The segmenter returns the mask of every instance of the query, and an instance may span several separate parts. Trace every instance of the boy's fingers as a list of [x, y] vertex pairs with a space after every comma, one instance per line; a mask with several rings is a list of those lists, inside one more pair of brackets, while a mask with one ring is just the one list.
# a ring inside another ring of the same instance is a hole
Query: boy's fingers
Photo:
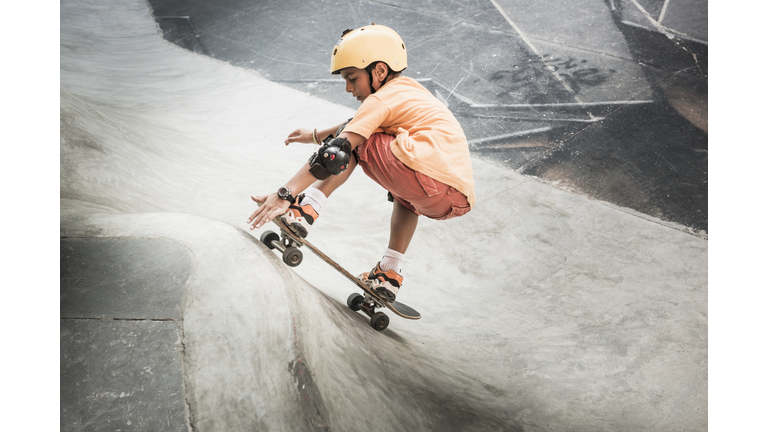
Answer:
[[251, 225], [251, 230], [258, 228], [270, 222], [277, 212], [278, 213], [280, 212], [278, 211], [274, 211], [270, 214], [266, 214], [266, 213], [261, 215], [256, 219], [254, 221]]
[[[256, 220], [257, 217], [261, 210], [259, 209], [257, 209], [257, 210], [253, 212], [251, 216], [247, 219], [247, 223], [249, 224], [255, 220]], [[255, 223], [254, 224], [255, 226]]]
[[263, 224], [269, 221], [270, 220], [264, 221], [264, 216], [263, 214], [254, 218], [251, 224], [250, 230], [251, 229], [252, 230], [256, 228], [260, 228]]
[[287, 145], [296, 141], [301, 135], [300, 130], [296, 130], [291, 133], [288, 136], [285, 141], [286, 146]]
[[273, 202], [269, 204], [265, 204], [267, 200], [271, 195], [265, 196], [251, 196], [252, 200], [261, 204], [258, 209], [255, 210], [247, 221], [251, 230], [258, 228], [272, 221], [273, 218], [284, 214], [290, 204], [286, 201], [278, 200], [279, 204]]
[[[270, 205], [263, 205], [253, 212], [247, 222], [250, 226], [251, 230], [258, 228], [270, 222], [275, 217], [280, 215], [282, 210], [280, 207], [274, 207]], [[253, 201], [260, 203], [264, 203], [268, 196], [260, 197], [252, 197]]]
[[[265, 209], [260, 205], [251, 215], [247, 220], [247, 224], [251, 224], [250, 228], [251, 230], [259, 226], [259, 215], [264, 212]], [[251, 196], [252, 200], [258, 203], [264, 203], [267, 197], [257, 197]]]

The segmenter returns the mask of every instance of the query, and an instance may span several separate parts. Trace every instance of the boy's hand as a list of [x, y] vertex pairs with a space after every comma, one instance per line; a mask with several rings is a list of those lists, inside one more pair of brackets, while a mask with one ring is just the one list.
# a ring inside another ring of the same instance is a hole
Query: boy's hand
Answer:
[[272, 219], [286, 213], [290, 205], [288, 201], [278, 198], [276, 192], [267, 196], [255, 197], [251, 197], [253, 201], [261, 204], [257, 210], [248, 218], [247, 223], [251, 225], [249, 229], [259, 228], [265, 224], [271, 222]]
[[299, 128], [291, 133], [285, 140], [285, 146], [295, 142], [302, 143], [314, 144], [313, 135], [313, 131], [307, 129]]

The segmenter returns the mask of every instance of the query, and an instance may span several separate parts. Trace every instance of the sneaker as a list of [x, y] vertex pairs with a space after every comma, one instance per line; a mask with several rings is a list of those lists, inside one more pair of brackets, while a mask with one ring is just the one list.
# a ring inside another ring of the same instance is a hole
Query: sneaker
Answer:
[[403, 282], [403, 277], [393, 270], [385, 271], [381, 270], [380, 263], [378, 263], [370, 272], [361, 274], [358, 278], [369, 286], [375, 292], [388, 302], [394, 302]]
[[308, 204], [303, 206], [299, 204], [305, 195], [301, 193], [296, 199], [293, 204], [290, 205], [288, 211], [280, 217], [283, 222], [297, 235], [302, 238], [306, 238], [309, 230], [314, 222], [319, 216], [312, 206]]

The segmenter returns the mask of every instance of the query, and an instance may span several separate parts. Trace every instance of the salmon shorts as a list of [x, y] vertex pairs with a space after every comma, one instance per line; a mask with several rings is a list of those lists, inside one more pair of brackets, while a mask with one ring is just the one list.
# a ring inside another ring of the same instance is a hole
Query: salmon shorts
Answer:
[[471, 210], [466, 196], [454, 188], [414, 170], [402, 163], [391, 151], [391, 143], [395, 140], [394, 136], [381, 133], [375, 133], [356, 148], [353, 152], [357, 158], [358, 164], [370, 178], [390, 192], [395, 199], [404, 206], [418, 215], [423, 215], [431, 219], [444, 220], [464, 215]]

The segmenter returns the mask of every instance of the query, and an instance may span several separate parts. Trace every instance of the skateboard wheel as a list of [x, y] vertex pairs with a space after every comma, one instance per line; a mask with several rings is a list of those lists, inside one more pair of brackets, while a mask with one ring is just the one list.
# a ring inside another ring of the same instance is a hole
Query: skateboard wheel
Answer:
[[298, 248], [294, 247], [288, 247], [283, 254], [283, 261], [288, 265], [292, 267], [298, 266], [303, 260], [303, 254]]
[[348, 298], [347, 300], [347, 304], [350, 309], [354, 311], [358, 311], [361, 309], [360, 305], [361, 305], [364, 299], [364, 297], [358, 293], [352, 293]]
[[275, 247], [272, 243], [272, 241], [280, 241], [280, 236], [274, 232], [272, 231], [266, 231], [262, 233], [260, 237], [260, 241], [270, 248], [268, 249], [274, 249]]
[[383, 331], [388, 327], [389, 321], [389, 317], [382, 312], [377, 312], [372, 315], [370, 323], [373, 328], [378, 331]]

